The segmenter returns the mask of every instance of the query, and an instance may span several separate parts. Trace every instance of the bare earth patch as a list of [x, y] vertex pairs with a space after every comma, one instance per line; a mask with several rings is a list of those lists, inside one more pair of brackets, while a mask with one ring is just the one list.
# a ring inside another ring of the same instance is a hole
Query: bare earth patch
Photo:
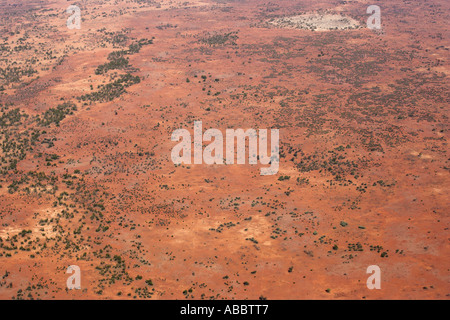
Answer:
[[343, 30], [348, 29], [355, 29], [360, 27], [359, 22], [349, 17], [338, 14], [304, 14], [295, 16], [279, 18], [269, 22], [279, 28], [285, 28], [302, 29], [316, 31]]

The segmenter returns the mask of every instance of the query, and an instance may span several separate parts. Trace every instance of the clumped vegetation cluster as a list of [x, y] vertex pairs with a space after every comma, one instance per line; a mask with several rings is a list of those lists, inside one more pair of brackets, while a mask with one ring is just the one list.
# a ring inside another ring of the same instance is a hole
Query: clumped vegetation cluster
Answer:
[[128, 50], [115, 51], [109, 54], [108, 57], [109, 62], [108, 62], [97, 67], [95, 74], [99, 75], [107, 73], [109, 70], [126, 69], [129, 65], [129, 60], [124, 56], [134, 54], [139, 52], [144, 45], [148, 45], [153, 43], [153, 40], [146, 39], [142, 39], [137, 42], [130, 45]]
[[66, 102], [64, 103], [59, 105], [55, 108], [51, 108], [46, 111], [45, 112], [42, 116], [42, 118], [38, 116], [38, 122], [40, 126], [49, 126], [52, 124], [56, 124], [54, 125], [59, 126], [60, 122], [68, 115], [72, 115], [77, 109], [76, 105], [74, 103], [70, 102]]
[[105, 85], [101, 85], [98, 91], [81, 96], [79, 99], [83, 101], [100, 102], [106, 102], [111, 101], [127, 91], [124, 89], [134, 84], [140, 83], [140, 76], [134, 76], [129, 73], [124, 74], [126, 75], [122, 75], [117, 79], [112, 82]]
[[200, 38], [200, 42], [206, 44], [210, 46], [219, 46], [228, 44], [233, 45], [237, 45], [236, 41], [239, 37], [238, 38], [237, 32], [228, 32], [223, 34], [219, 33], [215, 33], [211, 34], [209, 33], [205, 36]]
[[0, 84], [4, 85], [8, 85], [11, 83], [19, 83], [22, 79], [24, 76], [29, 77], [38, 72], [34, 69], [30, 67], [16, 67], [8, 66], [5, 68], [0, 67]]

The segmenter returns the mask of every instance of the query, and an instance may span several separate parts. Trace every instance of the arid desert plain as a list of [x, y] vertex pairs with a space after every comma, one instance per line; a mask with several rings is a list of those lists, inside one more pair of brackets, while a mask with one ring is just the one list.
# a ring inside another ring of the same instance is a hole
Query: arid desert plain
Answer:
[[[450, 299], [449, 192], [449, 112], [450, 2], [446, 0], [415, 1], [397, 0], [370, 1], [312, 0], [299, 1], [219, 0], [79, 0], [3, 0], [0, 9], [0, 299]], [[177, 143], [170, 138], [177, 128], [193, 132], [196, 121], [202, 121], [202, 131], [213, 128], [225, 133], [227, 129], [279, 129], [279, 170], [273, 175], [260, 175], [264, 164], [175, 164], [170, 155]], [[368, 28], [368, 6], [377, 4], [381, 9], [381, 29]], [[375, 265], [381, 269], [381, 289], [369, 289], [367, 267]], [[77, 265], [81, 275], [80, 289], [67, 288], [68, 268]], [[66, 11], [70, 5], [80, 8], [80, 29], [67, 23], [72, 14]]]

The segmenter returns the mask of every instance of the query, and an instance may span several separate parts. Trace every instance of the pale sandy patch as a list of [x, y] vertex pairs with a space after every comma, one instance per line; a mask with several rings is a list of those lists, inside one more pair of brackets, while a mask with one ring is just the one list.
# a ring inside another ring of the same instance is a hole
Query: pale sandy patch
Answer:
[[277, 27], [282, 28], [302, 29], [316, 31], [344, 30], [347, 29], [355, 29], [360, 27], [360, 23], [352, 18], [350, 17], [339, 14], [319, 14], [315, 13], [313, 14], [304, 14], [290, 17], [286, 17], [275, 19], [269, 22]]

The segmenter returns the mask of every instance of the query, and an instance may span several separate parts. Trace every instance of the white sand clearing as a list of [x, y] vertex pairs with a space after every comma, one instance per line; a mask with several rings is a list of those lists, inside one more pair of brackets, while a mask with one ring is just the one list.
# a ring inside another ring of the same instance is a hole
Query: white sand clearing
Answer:
[[351, 29], [355, 29], [360, 27], [360, 23], [352, 18], [338, 14], [303, 14], [300, 15], [275, 19], [269, 22], [277, 27], [282, 28], [304, 29], [308, 30], [319, 31], [340, 30]]

